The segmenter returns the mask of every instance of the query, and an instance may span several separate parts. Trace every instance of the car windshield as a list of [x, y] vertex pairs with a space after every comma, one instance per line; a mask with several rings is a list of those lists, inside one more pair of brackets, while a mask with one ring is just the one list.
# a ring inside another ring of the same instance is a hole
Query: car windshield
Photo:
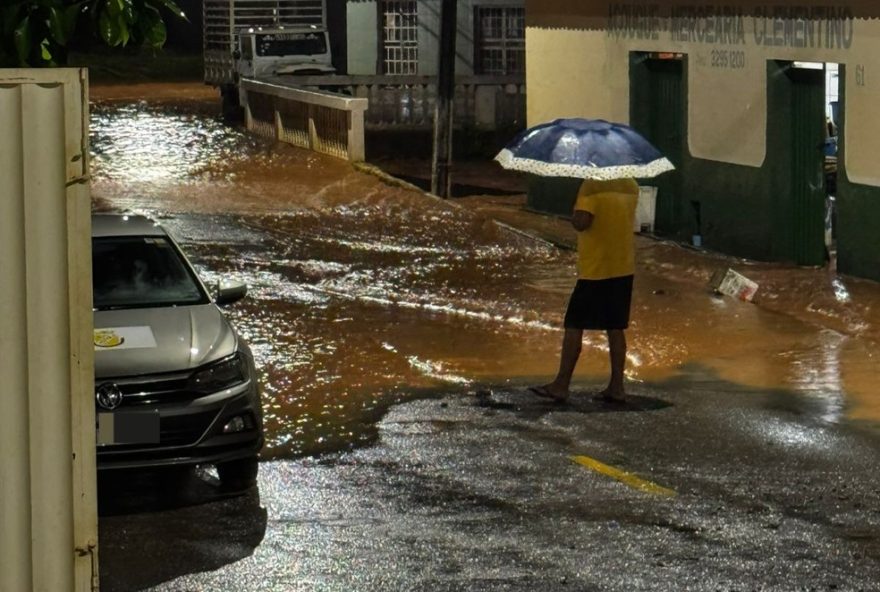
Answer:
[[93, 252], [93, 300], [95, 310], [202, 304], [210, 301], [179, 252], [169, 240], [163, 237], [139, 237], [125, 236], [94, 238], [92, 242]]

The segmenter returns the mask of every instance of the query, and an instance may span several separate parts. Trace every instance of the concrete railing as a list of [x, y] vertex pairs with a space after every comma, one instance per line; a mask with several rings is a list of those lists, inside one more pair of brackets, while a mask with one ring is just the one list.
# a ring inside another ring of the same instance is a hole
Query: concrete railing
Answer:
[[[437, 80], [435, 76], [399, 75], [368, 76], [362, 75], [325, 75], [321, 76], [288, 76], [281, 80], [305, 88], [319, 88], [332, 91], [341, 95], [368, 99], [370, 107], [366, 115], [367, 130], [424, 130], [433, 128]], [[520, 127], [525, 125], [526, 105], [526, 88], [524, 77], [520, 75], [475, 75], [456, 77], [454, 108], [454, 122], [456, 126], [492, 130]]]
[[364, 126], [364, 114], [368, 105], [367, 99], [346, 97], [338, 94], [307, 89], [266, 80], [243, 79], [240, 86], [242, 105], [244, 109], [246, 127], [258, 134], [322, 153], [351, 161], [363, 161], [365, 157]]

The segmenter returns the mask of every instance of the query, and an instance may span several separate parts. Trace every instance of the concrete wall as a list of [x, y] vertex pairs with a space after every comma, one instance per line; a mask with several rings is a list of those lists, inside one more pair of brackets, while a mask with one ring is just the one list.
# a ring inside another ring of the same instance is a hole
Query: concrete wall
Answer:
[[[766, 140], [766, 60], [796, 60], [841, 63], [863, 70], [862, 82], [848, 81], [846, 91], [849, 114], [860, 121], [858, 128], [847, 130], [847, 141], [851, 148], [847, 168], [852, 178], [880, 186], [880, 171], [872, 164], [871, 152], [880, 137], [880, 118], [871, 116], [880, 96], [880, 76], [869, 75], [878, 71], [874, 58], [880, 51], [880, 25], [863, 17], [880, 15], [880, 7], [873, 2], [823, 3], [763, 2], [753, 7], [750, 2], [697, 4], [684, 2], [624, 3], [601, 1], [530, 0], [527, 4], [527, 81], [538, 77], [543, 85], [530, 85], [530, 121], [539, 121], [559, 112], [612, 117], [619, 121], [628, 119], [628, 69], [624, 67], [629, 51], [683, 52], [689, 57], [689, 145], [693, 156], [758, 167], [763, 160]], [[814, 14], [818, 16], [806, 27], [806, 19], [785, 17]], [[721, 14], [721, 35], [717, 34], [717, 14]], [[706, 6], [715, 8], [715, 15], [705, 11]]]
[[[768, 173], [768, 130], [774, 127], [768, 120], [768, 62], [776, 60], [842, 63], [848, 75], [840, 83], [845, 102], [844, 145], [840, 165], [847, 182], [838, 197], [842, 220], [840, 248], [842, 270], [880, 279], [880, 254], [869, 230], [880, 223], [880, 167], [876, 167], [880, 136], [880, 118], [874, 113], [880, 100], [880, 5], [867, 0], [833, 3], [809, 0], [792, 1], [688, 2], [676, 1], [634, 2], [610, 2], [606, 0], [526, 0], [528, 124], [569, 116], [600, 117], [628, 123], [630, 115], [630, 52], [672, 52], [685, 54], [687, 61], [687, 155], [697, 166], [691, 170], [703, 180], [723, 181], [710, 189], [719, 224], [733, 230], [744, 222], [738, 215], [744, 192], [753, 190], [749, 183], [735, 183], [746, 174], [760, 184]], [[759, 258], [777, 258], [769, 249], [753, 248], [757, 238], [769, 244], [770, 235], [743, 241], [725, 239], [722, 250]], [[700, 183], [684, 181], [690, 191], [700, 191]], [[844, 228], [848, 220], [856, 226]]]
[[376, 2], [347, 2], [347, 12], [346, 16], [347, 30], [347, 48], [348, 54], [347, 73], [351, 75], [372, 75], [376, 73], [378, 54], [378, 42], [375, 33], [378, 29], [378, 15]]

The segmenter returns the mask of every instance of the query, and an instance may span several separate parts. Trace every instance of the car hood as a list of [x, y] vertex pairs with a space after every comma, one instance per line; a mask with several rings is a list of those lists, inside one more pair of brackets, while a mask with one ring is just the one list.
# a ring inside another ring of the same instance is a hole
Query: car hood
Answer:
[[237, 338], [233, 330], [215, 304], [193, 306], [99, 311], [94, 311], [95, 341], [95, 376], [103, 378], [171, 372], [192, 369], [232, 354], [237, 348]]

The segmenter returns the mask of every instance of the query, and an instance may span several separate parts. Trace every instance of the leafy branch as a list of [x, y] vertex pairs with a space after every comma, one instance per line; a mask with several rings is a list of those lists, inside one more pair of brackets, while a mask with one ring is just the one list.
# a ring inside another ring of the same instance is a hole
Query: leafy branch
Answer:
[[4, 0], [0, 10], [0, 67], [32, 67], [65, 65], [69, 43], [80, 34], [98, 38], [111, 48], [131, 45], [161, 48], [168, 37], [162, 12], [169, 13], [174, 17], [186, 20], [186, 16], [173, 0]]

